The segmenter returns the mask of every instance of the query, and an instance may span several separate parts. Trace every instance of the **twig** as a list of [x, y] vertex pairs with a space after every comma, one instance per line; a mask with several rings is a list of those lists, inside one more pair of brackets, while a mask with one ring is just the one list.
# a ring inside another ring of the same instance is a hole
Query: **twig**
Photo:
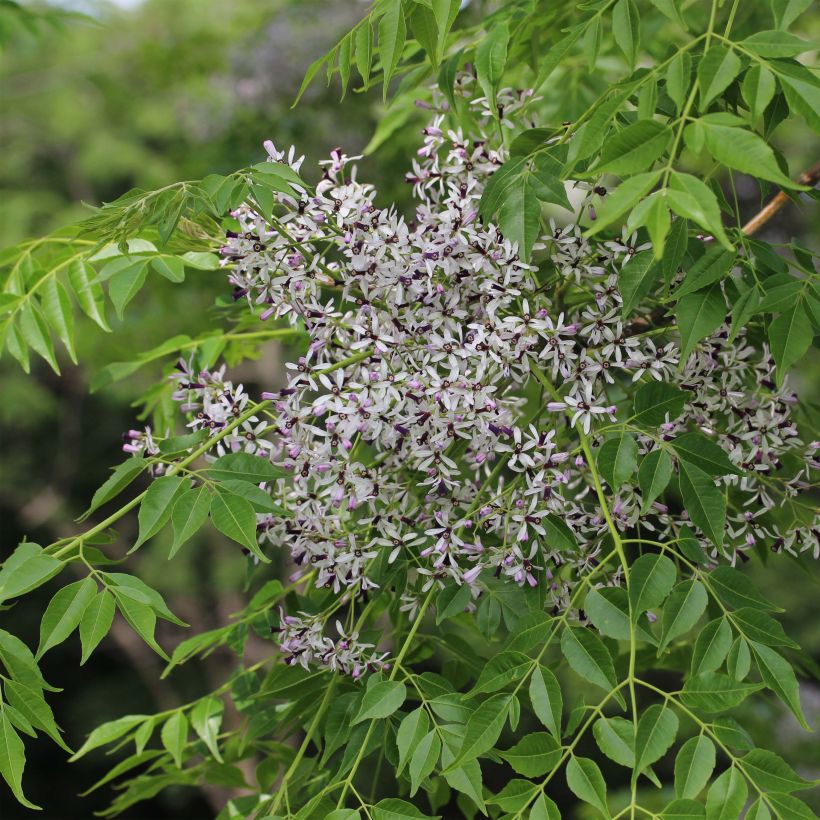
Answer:
[[[741, 230], [744, 235], [752, 235], [765, 225], [775, 214], [785, 206], [790, 198], [781, 190], [772, 200], [748, 221], [743, 226]], [[796, 180], [797, 184], [813, 187], [820, 181], [820, 161], [811, 168], [801, 174]]]

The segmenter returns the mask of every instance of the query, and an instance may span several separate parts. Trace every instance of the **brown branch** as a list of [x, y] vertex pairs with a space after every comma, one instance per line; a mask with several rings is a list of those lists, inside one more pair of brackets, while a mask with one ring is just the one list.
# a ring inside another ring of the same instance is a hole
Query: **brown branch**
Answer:
[[[789, 200], [788, 195], [781, 190], [771, 201], [748, 221], [743, 226], [741, 230], [744, 235], [752, 235], [765, 225], [774, 215], [784, 207]], [[799, 185], [814, 187], [820, 180], [820, 161], [811, 168], [801, 174], [796, 181]]]

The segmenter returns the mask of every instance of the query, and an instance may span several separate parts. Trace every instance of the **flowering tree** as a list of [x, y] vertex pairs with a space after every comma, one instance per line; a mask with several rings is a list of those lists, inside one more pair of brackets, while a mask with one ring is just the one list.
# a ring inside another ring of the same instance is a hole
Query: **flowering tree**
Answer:
[[[48, 546], [22, 542], [0, 569], [0, 600], [11, 603], [73, 565], [83, 577], [60, 588], [43, 613], [37, 652], [1, 629], [0, 771], [19, 801], [32, 807], [23, 792], [24, 734], [44, 733], [68, 750], [46, 699], [38, 658], [78, 629], [84, 662], [120, 616], [173, 668], [220, 646], [236, 654], [236, 668], [218, 689], [159, 715], [126, 715], [94, 730], [72, 760], [112, 744], [127, 751], [105, 779], [122, 782], [111, 815], [171, 785], [213, 783], [238, 789], [219, 817], [400, 818], [437, 816], [559, 818], [556, 792], [564, 789], [604, 817], [805, 819], [816, 815], [794, 792], [813, 786], [730, 715], [745, 699], [772, 696], [805, 725], [794, 667], [802, 655], [739, 565], [778, 553], [808, 562], [820, 551], [814, 490], [818, 465], [811, 414], [788, 383], [788, 372], [807, 351], [820, 321], [820, 288], [810, 252], [795, 243], [777, 248], [753, 237], [773, 212], [817, 181], [816, 168], [794, 180], [771, 134], [784, 121], [818, 127], [820, 83], [796, 57], [812, 46], [787, 30], [810, 4], [796, 0], [758, 7], [601, 0], [574, 8], [534, 2], [500, 2], [481, 20], [454, 0], [380, 0], [362, 22], [307, 71], [306, 84], [324, 67], [347, 89], [355, 65], [364, 89], [380, 84], [395, 95], [376, 142], [424, 111], [423, 140], [407, 176], [417, 203], [411, 214], [381, 202], [340, 147], [310, 175], [296, 151], [265, 142], [266, 161], [232, 174], [127, 194], [80, 225], [9, 249], [3, 255], [2, 333], [6, 349], [26, 368], [33, 353], [59, 368], [55, 336], [72, 359], [75, 305], [105, 331], [108, 301], [119, 317], [150, 277], [210, 276], [216, 300], [215, 330], [196, 338], [179, 336], [99, 374], [99, 388], [163, 359], [168, 372], [144, 398], [147, 425], [124, 434], [126, 458], [97, 491], [84, 518], [97, 522]], [[178, 642], [169, 657], [154, 637], [158, 617], [183, 626], [152, 587], [119, 569], [116, 523], [135, 512], [140, 532], [130, 552], [170, 529], [170, 559], [204, 526], [213, 526], [247, 556], [248, 602], [229, 624]], [[229, 368], [273, 338], [300, 350], [275, 386], [256, 392], [232, 381]], [[760, 214], [744, 225], [735, 191], [736, 175], [757, 180], [762, 198], [782, 189]], [[251, 635], [269, 642], [261, 662], [243, 659]]]

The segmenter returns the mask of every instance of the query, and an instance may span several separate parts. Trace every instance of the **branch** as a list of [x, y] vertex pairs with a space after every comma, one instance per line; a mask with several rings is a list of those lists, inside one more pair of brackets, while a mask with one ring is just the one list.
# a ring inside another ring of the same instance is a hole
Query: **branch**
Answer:
[[[790, 198], [781, 190], [771, 201], [745, 224], [741, 230], [744, 235], [752, 235], [765, 225], [775, 214], [785, 206]], [[796, 180], [797, 184], [813, 187], [820, 181], [820, 161], [811, 168], [801, 174]]]

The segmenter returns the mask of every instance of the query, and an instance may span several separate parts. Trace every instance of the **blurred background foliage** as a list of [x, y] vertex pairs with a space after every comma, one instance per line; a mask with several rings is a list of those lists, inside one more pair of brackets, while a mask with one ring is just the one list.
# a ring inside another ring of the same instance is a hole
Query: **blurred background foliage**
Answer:
[[[48, 12], [42, 19], [34, 3], [27, 14], [0, 0], [0, 145], [0, 248], [89, 215], [88, 206], [111, 200], [133, 187], [149, 188], [234, 170], [263, 159], [262, 140], [272, 138], [279, 149], [294, 144], [309, 168], [336, 146], [358, 154], [376, 133], [377, 150], [362, 162], [362, 172], [379, 186], [381, 202], [409, 203], [409, 187], [403, 184], [423, 119], [405, 99], [386, 111], [379, 93], [350, 94], [340, 105], [337, 90], [315, 83], [297, 108], [290, 108], [308, 63], [327, 50], [367, 8], [355, 0], [148, 0], [117, 5], [101, 2], [63, 4], [86, 16]], [[89, 395], [89, 383], [105, 364], [131, 358], [177, 332], [193, 335], [210, 327], [210, 307], [226, 286], [221, 274], [201, 271], [180, 287], [158, 279], [138, 297], [108, 337], [84, 321], [78, 328], [79, 368], [66, 364], [59, 378], [38, 358], [29, 377], [9, 358], [0, 359], [0, 559], [24, 536], [45, 544], [74, 530], [73, 520], [119, 458], [120, 433], [134, 424], [133, 400], [161, 374], [161, 361], [118, 384]], [[70, 744], [76, 744], [95, 724], [129, 713], [150, 713], [201, 694], [225, 676], [230, 659], [217, 654], [161, 683], [159, 660], [126, 628], [116, 628], [85, 668], [79, 669], [76, 637], [49, 654], [43, 665], [46, 677], [66, 691], [52, 703]], [[245, 560], [211, 533], [188, 545], [181, 559], [168, 564], [161, 542], [130, 560], [131, 570], [162, 590], [173, 609], [199, 632], [223, 624], [240, 605]], [[55, 820], [86, 817], [109, 802], [104, 788], [84, 800], [76, 797], [107, 770], [93, 759], [67, 766], [64, 754], [51, 743], [30, 743], [26, 792]], [[820, 660], [820, 573], [779, 557], [774, 568], [758, 562], [753, 571], [771, 599], [785, 608], [784, 625], [815, 660]], [[545, 94], [542, 114], [548, 122], [570, 118], [584, 109], [607, 81], [580, 64], [561, 67]], [[820, 774], [820, 748], [810, 735], [799, 738], [794, 723], [771, 703], [765, 710], [757, 700], [746, 716], [751, 730], [774, 734], [779, 747], [812, 778]], [[215, 787], [205, 794], [171, 789], [124, 815], [131, 818], [209, 818], [226, 797]], [[817, 250], [817, 209], [789, 207], [768, 226], [766, 239], [777, 242], [795, 237]], [[274, 343], [233, 372], [234, 380], [274, 390], [281, 379], [281, 361], [291, 352]], [[14, 608], [15, 632], [34, 643], [41, 612], [53, 591], [48, 585]], [[817, 159], [809, 133], [797, 130], [777, 137], [793, 169], [808, 167]], [[797, 375], [797, 387], [817, 408], [818, 352], [812, 352]], [[803, 692], [807, 715], [820, 720], [820, 687], [807, 685]], [[760, 206], [756, 190], [736, 185], [745, 212], [752, 213]], [[33, 816], [2, 793], [4, 818]], [[803, 36], [819, 38], [820, 19], [806, 15]], [[177, 627], [158, 637], [168, 647], [181, 640]], [[465, 13], [481, 15], [482, 4], [472, 3]]]

